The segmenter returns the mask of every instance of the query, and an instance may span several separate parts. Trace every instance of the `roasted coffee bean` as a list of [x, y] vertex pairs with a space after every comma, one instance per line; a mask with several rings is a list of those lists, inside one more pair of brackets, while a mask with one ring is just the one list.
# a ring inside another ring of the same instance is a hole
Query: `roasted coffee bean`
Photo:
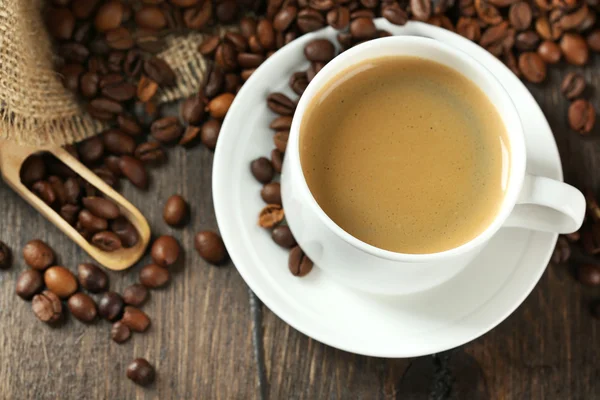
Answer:
[[29, 269], [20, 274], [17, 280], [16, 287], [16, 291], [17, 295], [26, 300], [30, 299], [36, 294], [42, 291], [44, 285], [42, 275], [39, 271], [33, 269]]
[[593, 128], [595, 121], [595, 110], [593, 106], [589, 101], [583, 99], [579, 99], [570, 104], [568, 111], [568, 117], [570, 128], [581, 134], [588, 134]]
[[290, 130], [292, 123], [292, 117], [290, 116], [280, 116], [275, 119], [270, 123], [269, 127], [275, 131]]
[[97, 217], [105, 219], [115, 219], [120, 216], [120, 212], [118, 206], [111, 200], [99, 197], [86, 197], [82, 199], [82, 201], [85, 207], [93, 214]]
[[271, 163], [275, 172], [280, 173], [281, 173], [282, 169], [283, 159], [283, 153], [281, 152], [277, 149], [273, 149], [271, 153]]
[[119, 155], [123, 155], [127, 154], [130, 155], [134, 152], [136, 145], [135, 140], [131, 136], [124, 133], [119, 130], [115, 129], [111, 129], [102, 133], [102, 138], [104, 147], [108, 152]]
[[227, 256], [227, 253], [223, 242], [221, 238], [217, 233], [210, 231], [203, 231], [196, 234], [194, 240], [194, 245], [196, 250], [201, 257], [208, 262], [216, 265], [222, 263]]
[[[326, 14], [326, 20], [328, 24], [332, 27], [337, 30], [343, 30], [347, 28], [350, 22], [350, 12], [347, 6], [340, 6], [332, 9]], [[383, 10], [381, 15], [387, 18]], [[388, 10], [388, 16], [392, 15]]]
[[52, 205], [56, 200], [56, 196], [53, 190], [51, 185], [46, 181], [38, 181], [33, 184], [31, 190], [48, 205]]
[[151, 133], [154, 138], [163, 143], [168, 143], [172, 142], [176, 140], [180, 137], [183, 132], [183, 128], [179, 121], [177, 117], [164, 117], [153, 122], [151, 126]]
[[304, 8], [299, 11], [297, 18], [296, 23], [298, 27], [302, 33], [306, 33], [315, 31], [324, 27], [326, 22], [325, 19], [321, 13], [311, 8]]
[[32, 155], [27, 158], [24, 162], [21, 168], [20, 173], [20, 179], [24, 184], [28, 185], [40, 180], [44, 179], [46, 175], [46, 167], [44, 161], [41, 156], [37, 155]]
[[72, 42], [68, 42], [61, 45], [58, 49], [58, 53], [65, 61], [75, 63], [81, 64], [85, 63], [89, 56], [90, 52], [85, 46], [79, 43]]
[[559, 62], [562, 55], [560, 48], [556, 43], [551, 41], [546, 40], [540, 44], [537, 51], [540, 56], [546, 63], [550, 64], [554, 64]]
[[180, 226], [186, 220], [188, 213], [188, 206], [185, 200], [182, 196], [178, 195], [173, 195], [168, 198], [163, 209], [163, 217], [166, 223], [172, 226]]
[[273, 204], [269, 204], [261, 210], [259, 214], [258, 225], [264, 228], [269, 229], [273, 228], [283, 221], [285, 214], [283, 209], [281, 205]]
[[566, 61], [571, 64], [580, 66], [586, 64], [589, 59], [589, 49], [585, 40], [581, 35], [573, 33], [565, 33], [560, 42], [560, 47]]
[[42, 271], [49, 267], [53, 263], [55, 258], [53, 250], [45, 243], [42, 241], [37, 239], [29, 242], [24, 246], [23, 251], [23, 257], [27, 265], [37, 270]]
[[526, 31], [520, 33], [516, 35], [515, 40], [515, 47], [522, 51], [528, 51], [536, 49], [539, 42], [541, 38], [533, 31]]
[[194, 125], [200, 124], [204, 116], [204, 106], [205, 108], [204, 99], [201, 97], [196, 95], [188, 98], [183, 102], [180, 108], [182, 118], [186, 123]]
[[289, 132], [287, 131], [281, 131], [276, 133], [273, 137], [273, 141], [275, 146], [280, 152], [285, 153], [287, 147], [287, 143], [289, 138]]
[[79, 213], [78, 220], [82, 227], [87, 230], [91, 232], [96, 232], [106, 230], [108, 226], [108, 223], [106, 219], [98, 217], [88, 210], [84, 209]]
[[66, 268], [59, 266], [54, 266], [47, 269], [44, 273], [44, 281], [47, 288], [61, 298], [65, 299], [77, 291], [77, 282], [73, 274]]
[[4, 242], [0, 241], [0, 269], [9, 269], [12, 265], [12, 254], [11, 250]]
[[72, 295], [68, 300], [67, 304], [70, 311], [74, 317], [83, 322], [87, 323], [91, 322], [96, 318], [97, 314], [97, 309], [96, 304], [93, 299], [89, 296], [83, 293], [79, 292]]
[[313, 263], [298, 245], [291, 250], [289, 255], [288, 266], [291, 273], [295, 276], [299, 277], [303, 277], [310, 273], [313, 267]]
[[[388, 5], [382, 6], [381, 16], [388, 20], [391, 23], [397, 25], [403, 25], [407, 23], [408, 19], [408, 14], [399, 4], [394, 2]], [[329, 20], [329, 13], [328, 15], [328, 22]]]
[[176, 78], [174, 71], [171, 68], [165, 61], [157, 57], [153, 57], [144, 63], [144, 72], [149, 78], [157, 83], [161, 86], [171, 86], [175, 84]]
[[257, 23], [255, 19], [253, 17], [245, 16], [240, 19], [239, 24], [240, 31], [243, 36], [247, 39], [256, 33], [256, 29]]
[[69, 178], [64, 182], [65, 193], [67, 202], [74, 205], [78, 204], [79, 199], [81, 191], [80, 185], [75, 178]]
[[104, 97], [97, 97], [90, 101], [88, 105], [87, 111], [94, 117], [103, 120], [109, 120], [113, 118], [118, 114], [123, 113], [123, 106], [118, 102], [108, 98]]
[[180, 145], [185, 146], [189, 146], [195, 143], [195, 142], [197, 138], [200, 134], [200, 128], [195, 126], [188, 126], [185, 130], [183, 134], [178, 143]]
[[68, 40], [72, 37], [75, 26], [75, 18], [72, 12], [68, 8], [58, 7], [50, 7], [46, 12], [46, 25], [50, 34], [55, 38], [59, 40]]
[[215, 150], [220, 131], [221, 124], [218, 120], [214, 119], [210, 119], [202, 125], [200, 135], [202, 143], [210, 150]]
[[131, 330], [124, 324], [120, 321], [116, 321], [118, 322], [114, 323], [111, 329], [111, 336], [112, 340], [119, 344], [123, 343], [129, 339], [131, 335]]
[[[366, 40], [371, 39], [376, 37], [377, 31], [372, 19], [365, 17], [361, 17], [353, 20], [350, 24], [350, 32], [353, 38], [357, 40]], [[424, 0], [419, 1], [425, 2]]]
[[125, 53], [120, 51], [113, 51], [109, 53], [107, 60], [107, 69], [113, 73], [103, 77], [100, 82], [100, 88], [113, 84], [118, 84], [124, 82], [124, 77], [119, 74], [122, 72], [123, 66], [123, 62], [125, 57]]
[[[117, 177], [105, 166], [101, 166], [97, 168], [94, 168], [92, 171], [101, 179], [108, 185], [111, 187], [115, 187], [117, 183]], [[97, 193], [97, 192], [96, 188], [93, 188], [93, 194], [89, 194], [93, 196]]]
[[222, 91], [224, 83], [224, 73], [222, 69], [218, 66], [214, 66], [207, 74], [207, 82], [204, 88], [204, 93], [207, 98], [212, 98], [218, 95]]
[[98, 313], [101, 317], [110, 321], [115, 321], [120, 318], [120, 317], [123, 312], [124, 304], [123, 300], [120, 295], [114, 292], [104, 292], [101, 296], [98, 302]]
[[525, 78], [529, 81], [535, 83], [539, 83], [543, 81], [546, 77], [546, 66], [544, 62], [540, 56], [536, 53], [530, 52], [526, 52], [519, 55], [518, 65]]
[[254, 53], [259, 54], [265, 53], [265, 50], [260, 43], [258, 39], [257, 35], [253, 35], [248, 39], [248, 43], [250, 51]]
[[206, 57], [212, 57], [214, 54], [217, 48], [221, 42], [221, 38], [216, 35], [212, 35], [214, 36], [209, 36], [204, 38], [203, 42], [199, 45], [198, 49], [199, 53]]
[[85, 97], [91, 98], [97, 95], [98, 89], [99, 77], [97, 73], [93, 72], [86, 72], [81, 76], [80, 81], [80, 90], [81, 94]]
[[125, 306], [121, 322], [127, 326], [133, 331], [138, 332], [143, 332], [147, 330], [150, 324], [150, 320], [148, 316], [142, 311], [132, 306]]
[[[108, 46], [112, 49], [119, 50], [128, 50], [132, 48], [135, 44], [134, 40], [130, 32], [127, 28], [123, 27], [118, 27], [118, 28], [111, 30], [106, 33], [106, 42]], [[123, 57], [119, 60], [122, 61]]]
[[162, 267], [155, 264], [150, 264], [145, 266], [140, 270], [139, 275], [139, 279], [140, 283], [146, 287], [152, 289], [160, 288], [164, 286], [168, 283], [170, 279], [170, 275], [167, 269]]
[[239, 75], [234, 73], [227, 73], [224, 77], [224, 85], [223, 90], [226, 92], [233, 94], [237, 93], [238, 90], [241, 86], [241, 80]]
[[281, 192], [280, 183], [276, 182], [272, 182], [264, 185], [261, 191], [261, 197], [265, 203], [270, 204], [277, 204], [282, 205], [281, 196]]
[[564, 78], [561, 85], [561, 91], [567, 99], [572, 100], [580, 96], [584, 91], [586, 87], [586, 83], [585, 79], [582, 74], [575, 72], [569, 72]]
[[113, 29], [118, 28], [121, 24], [123, 19], [124, 9], [123, 4], [119, 1], [108, 1], [101, 5], [97, 12], [95, 16], [94, 22], [96, 29], [100, 32], [106, 32]]
[[532, 20], [532, 12], [531, 7], [528, 3], [521, 1], [511, 5], [509, 11], [509, 20], [511, 24], [516, 30], [520, 31], [528, 29], [530, 27]]
[[275, 16], [273, 20], [273, 28], [277, 31], [282, 32], [287, 30], [291, 25], [294, 21], [297, 15], [298, 9], [292, 5], [287, 6], [282, 8]]
[[65, 190], [63, 181], [59, 177], [55, 176], [48, 176], [48, 182], [51, 187], [56, 199], [55, 201], [59, 207], [63, 205], [67, 202], [66, 196], [66, 192]]
[[134, 246], [138, 243], [139, 239], [139, 235], [136, 229], [130, 221], [123, 217], [121, 217], [111, 222], [111, 230], [118, 236], [121, 241], [122, 246], [126, 248], [130, 248]]
[[335, 47], [329, 40], [325, 39], [315, 39], [308, 43], [304, 48], [304, 55], [309, 61], [328, 62], [335, 56]]
[[77, 92], [79, 89], [79, 83], [80, 77], [85, 71], [83, 67], [79, 64], [65, 64], [59, 71], [60, 76], [61, 74], [63, 84], [65, 87], [73, 92]]
[[127, 101], [133, 99], [136, 95], [137, 87], [130, 83], [124, 82], [106, 85], [101, 89], [102, 95], [106, 97], [116, 101], [121, 102]]
[[114, 232], [108, 231], [102, 231], [93, 235], [90, 241], [93, 245], [106, 252], [112, 252], [118, 250], [123, 247], [120, 239]]
[[181, 249], [179, 244], [175, 238], [167, 235], [163, 235], [156, 239], [153, 244], [151, 248], [151, 256], [155, 264], [157, 264], [162, 267], [166, 267], [174, 264], [178, 260]]
[[252, 161], [250, 165], [250, 168], [253, 175], [258, 181], [264, 184], [270, 183], [274, 176], [274, 171], [273, 166], [269, 160], [263, 156]]
[[123, 294], [123, 299], [126, 305], [131, 305], [137, 307], [141, 306], [147, 299], [149, 293], [147, 287], [141, 284], [133, 284], [124, 289]]
[[152, 164], [160, 164], [166, 160], [166, 154], [159, 143], [155, 142], [147, 142], [138, 145], [134, 153], [135, 157], [141, 161], [145, 163]]
[[213, 12], [212, 7], [212, 1], [203, 1], [202, 3], [194, 7], [186, 8], [183, 14], [183, 20], [185, 24], [188, 28], [196, 30], [200, 30], [204, 28], [210, 20], [212, 16]]
[[596, 265], [590, 264], [585, 264], [580, 266], [577, 270], [577, 277], [580, 282], [584, 285], [589, 286], [600, 286], [600, 267]]
[[158, 89], [158, 83], [147, 77], [142, 75], [138, 83], [137, 90], [137, 96], [140, 101], [145, 103], [149, 101], [153, 98], [156, 93]]
[[77, 221], [77, 217], [81, 209], [77, 206], [72, 204], [65, 204], [60, 208], [59, 213], [62, 218], [71, 225], [75, 225]]
[[228, 111], [236, 95], [229, 93], [223, 93], [210, 101], [207, 106], [207, 109], [210, 114], [212, 118], [218, 119], [220, 120], [224, 118]]
[[285, 225], [279, 225], [274, 228], [271, 234], [273, 241], [283, 248], [294, 248], [297, 244], [295, 239], [293, 236], [291, 231], [289, 227]]
[[113, 155], [109, 155], [104, 158], [104, 165], [110, 172], [114, 177], [120, 177], [121, 175], [121, 171], [119, 166], [119, 162], [120, 158], [117, 156]]
[[163, 12], [160, 8], [155, 6], [146, 5], [141, 8], [135, 13], [135, 21], [138, 26], [145, 29], [160, 30], [166, 27], [167, 21]]
[[249, 53], [239, 53], [237, 56], [237, 62], [241, 68], [250, 69], [256, 68], [262, 64], [265, 60], [264, 56], [259, 54]]
[[132, 136], [138, 136], [142, 133], [142, 129], [137, 119], [132, 116], [122, 114], [117, 117], [117, 123], [120, 130], [125, 133]]
[[42, 321], [48, 323], [54, 323], [61, 319], [62, 315], [62, 305], [60, 299], [52, 291], [46, 290], [34, 296], [32, 302], [32, 309], [37, 318]]
[[293, 115], [297, 104], [282, 93], [271, 93], [267, 98], [267, 105], [271, 110], [277, 114], [285, 116], [289, 116]]
[[600, 52], [600, 29], [597, 29], [593, 31], [587, 36], [587, 43], [590, 49], [596, 52]]
[[104, 291], [108, 289], [108, 277], [106, 273], [100, 268], [93, 264], [89, 263], [78, 264], [77, 270], [78, 272], [78, 280], [80, 285], [84, 288], [90, 292], [94, 293], [98, 293]]
[[129, 180], [132, 184], [141, 189], [146, 189], [148, 185], [148, 176], [144, 166], [141, 161], [133, 157], [125, 155], [121, 157], [120, 162], [120, 166], [122, 174]]
[[461, 17], [457, 23], [456, 29], [457, 33], [466, 38], [472, 41], [478, 42], [481, 36], [481, 28], [479, 24], [476, 19], [472, 18]]
[[232, 44], [227, 42], [223, 42], [217, 47], [215, 55], [215, 61], [217, 65], [221, 67], [224, 71], [228, 72], [232, 72], [238, 67], [237, 58], [237, 52]]
[[147, 386], [153, 383], [155, 378], [155, 371], [153, 366], [146, 360], [142, 358], [136, 358], [127, 368], [127, 377], [135, 383], [141, 386]]
[[294, 92], [300, 96], [303, 94], [307, 87], [309, 82], [306, 72], [299, 71], [292, 74], [289, 81], [289, 86]]
[[262, 48], [266, 50], [270, 50], [275, 49], [275, 32], [272, 23], [267, 19], [260, 19], [257, 25], [257, 38]]

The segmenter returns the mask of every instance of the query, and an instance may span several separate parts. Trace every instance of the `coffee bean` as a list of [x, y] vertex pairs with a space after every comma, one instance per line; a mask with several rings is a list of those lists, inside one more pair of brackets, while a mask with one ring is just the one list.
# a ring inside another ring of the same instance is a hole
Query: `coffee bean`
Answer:
[[[108, 185], [111, 187], [115, 187], [117, 183], [117, 177], [105, 166], [101, 166], [92, 170], [100, 179], [101, 179]], [[94, 192], [87, 194], [90, 195], [95, 196], [97, 192], [96, 188], [92, 187]]]
[[89, 56], [90, 52], [85, 46], [79, 43], [71, 42], [61, 44], [58, 49], [58, 53], [66, 62], [70, 62], [74, 63], [81, 64], [85, 63]]
[[30, 299], [36, 294], [42, 291], [44, 285], [42, 275], [39, 271], [33, 269], [29, 269], [20, 274], [17, 280], [16, 287], [16, 294], [22, 298], [26, 300]]
[[115, 116], [123, 112], [123, 106], [118, 102], [108, 98], [104, 97], [97, 97], [92, 100], [88, 105], [87, 110], [92, 116], [98, 119], [105, 120], [111, 120]]
[[108, 289], [108, 277], [105, 272], [94, 264], [87, 263], [83, 263], [78, 265], [77, 269], [78, 273], [78, 280], [80, 285], [84, 288], [90, 292], [94, 293], [98, 293], [104, 291]]
[[212, 98], [218, 95], [222, 91], [224, 83], [224, 73], [222, 69], [218, 66], [214, 66], [211, 70], [207, 72], [207, 82], [204, 88], [204, 93], [207, 98]]
[[52, 205], [56, 200], [56, 196], [53, 190], [51, 185], [45, 181], [38, 181], [33, 184], [31, 190], [48, 205]]
[[97, 315], [97, 311], [96, 304], [93, 299], [89, 296], [80, 292], [76, 293], [69, 298], [67, 304], [70, 311], [74, 317], [83, 322], [87, 323], [91, 322], [95, 319]]
[[509, 20], [512, 25], [516, 30], [520, 31], [528, 29], [530, 27], [532, 20], [532, 11], [530, 6], [528, 3], [521, 1], [511, 5], [509, 11]]
[[581, 35], [573, 33], [565, 33], [560, 42], [560, 47], [566, 61], [571, 64], [580, 66], [586, 64], [589, 59], [589, 50], [586, 42]]
[[276, 118], [270, 123], [269, 127], [275, 131], [290, 130], [292, 123], [292, 117], [290, 116], [281, 116]]
[[199, 53], [206, 57], [210, 57], [213, 56], [217, 48], [221, 42], [220, 36], [215, 35], [209, 36], [204, 38], [203, 42], [199, 45], [198, 49]]
[[101, 296], [98, 302], [98, 313], [101, 317], [110, 321], [114, 321], [118, 319], [121, 315], [123, 311], [124, 304], [123, 300], [120, 295], [114, 292], [104, 292]]
[[155, 378], [155, 371], [153, 366], [146, 360], [142, 358], [136, 358], [127, 368], [127, 377], [135, 383], [142, 386], [147, 386], [153, 383]]
[[134, 246], [138, 243], [139, 239], [139, 235], [136, 229], [130, 221], [123, 217], [121, 217], [111, 222], [111, 230], [117, 235], [120, 240], [123, 247], [126, 248], [130, 248]]
[[150, 264], [143, 267], [140, 271], [139, 275], [139, 279], [140, 283], [146, 287], [152, 289], [160, 288], [164, 286], [168, 283], [170, 279], [170, 275], [167, 269], [162, 267], [155, 264]]
[[583, 99], [579, 99], [570, 104], [568, 111], [568, 117], [570, 128], [582, 134], [588, 134], [593, 128], [595, 121], [595, 110], [593, 106], [589, 101]]
[[161, 86], [171, 86], [175, 84], [176, 80], [176, 76], [174, 72], [168, 64], [163, 60], [157, 57], [153, 57], [144, 63], [144, 73], [152, 80], [157, 83]]
[[270, 204], [277, 204], [281, 205], [282, 203], [281, 198], [281, 194], [280, 183], [276, 182], [272, 182], [264, 185], [261, 191], [261, 197], [265, 203]]
[[183, 131], [183, 128], [179, 121], [177, 117], [164, 117], [153, 122], [151, 126], [151, 133], [154, 138], [163, 143], [169, 143], [174, 141], [178, 139], [181, 135]]
[[273, 141], [275, 146], [280, 152], [285, 153], [287, 147], [287, 143], [289, 138], [289, 132], [287, 131], [281, 131], [276, 133], [273, 137]]
[[56, 201], [56, 206], [60, 207], [67, 202], [66, 196], [66, 192], [65, 190], [63, 181], [58, 177], [53, 175], [48, 177], [48, 182], [51, 187], [54, 194], [56, 198], [55, 203]]
[[240, 19], [239, 24], [240, 31], [243, 36], [247, 39], [256, 33], [256, 29], [257, 23], [256, 21], [253, 17], [245, 16]]
[[213, 13], [212, 8], [212, 1], [204, 1], [199, 5], [186, 9], [183, 14], [183, 19], [185, 24], [189, 29], [200, 30], [204, 28], [210, 20]]
[[200, 123], [204, 116], [204, 106], [205, 108], [204, 99], [198, 95], [187, 98], [180, 107], [182, 119], [188, 124], [196, 125]]
[[110, 231], [103, 231], [97, 233], [93, 235], [90, 241], [93, 245], [106, 252], [112, 252], [118, 250], [123, 247], [120, 238], [114, 233]]
[[262, 55], [258, 54], [248, 53], [239, 53], [237, 56], [237, 62], [241, 68], [249, 69], [253, 69], [258, 67], [263, 63], [265, 59]]
[[96, 232], [106, 230], [108, 226], [108, 223], [106, 219], [98, 217], [88, 210], [84, 209], [79, 213], [78, 220], [82, 227], [87, 230], [91, 232]]
[[127, 115], [122, 114], [117, 117], [117, 123], [120, 130], [125, 133], [132, 136], [138, 136], [142, 134], [142, 129], [139, 123], [135, 117]]
[[551, 41], [546, 40], [540, 44], [537, 51], [540, 56], [545, 62], [550, 64], [554, 64], [559, 62], [562, 55], [560, 48], [557, 44]]
[[50, 7], [46, 12], [46, 19], [47, 23], [46, 25], [50, 34], [55, 38], [59, 40], [68, 40], [72, 37], [75, 26], [75, 18], [72, 12], [68, 8], [58, 7]]
[[287, 30], [294, 21], [297, 15], [298, 9], [294, 5], [289, 5], [282, 8], [275, 16], [273, 22], [273, 28], [277, 31], [282, 32]]
[[137, 307], [141, 306], [147, 299], [148, 295], [148, 289], [144, 285], [140, 284], [133, 284], [124, 289], [123, 294], [123, 299], [126, 305], [131, 305]]
[[236, 95], [229, 93], [223, 93], [213, 99], [208, 103], [207, 108], [212, 118], [222, 120], [227, 113]]
[[194, 144], [197, 138], [200, 134], [200, 128], [195, 126], [187, 126], [183, 134], [178, 143], [179, 145], [186, 146], [190, 146]]
[[93, 164], [100, 161], [104, 153], [104, 146], [102, 141], [99, 136], [94, 136], [79, 143], [77, 147], [78, 152], [81, 160], [84, 164], [89, 165]]
[[166, 202], [163, 211], [163, 217], [166, 223], [172, 226], [180, 226], [185, 220], [187, 216], [188, 212], [188, 206], [186, 202], [182, 196], [178, 195], [171, 195]]
[[120, 166], [122, 174], [129, 180], [132, 184], [141, 189], [146, 189], [148, 185], [148, 176], [144, 166], [141, 161], [137, 159], [126, 155], [121, 157], [120, 162]]
[[291, 249], [289, 256], [288, 265], [291, 274], [298, 277], [303, 277], [310, 273], [313, 267], [313, 262], [308, 258], [300, 247], [297, 246]]
[[577, 270], [577, 275], [578, 279], [583, 285], [590, 286], [600, 286], [600, 269], [597, 265], [589, 264], [585, 264], [580, 266]]
[[520, 69], [526, 79], [531, 82], [536, 83], [540, 83], [545, 79], [546, 75], [546, 66], [544, 62], [540, 56], [536, 53], [530, 52], [525, 52], [520, 55], [518, 63]]
[[271, 163], [275, 172], [280, 173], [281, 173], [282, 169], [283, 159], [283, 153], [281, 152], [277, 149], [273, 149], [271, 153]]
[[215, 150], [220, 131], [221, 125], [219, 121], [215, 119], [211, 119], [206, 122], [202, 125], [200, 135], [202, 143], [210, 150]]
[[37, 270], [43, 271], [51, 265], [54, 261], [54, 253], [48, 245], [42, 241], [37, 239], [29, 242], [24, 246], [23, 251], [23, 257], [27, 265]]
[[290, 88], [297, 94], [300, 96], [303, 94], [307, 87], [309, 82], [306, 72], [298, 71], [300, 72], [293, 73], [290, 78], [289, 83]]
[[94, 22], [96, 29], [100, 32], [106, 32], [113, 29], [118, 28], [121, 24], [123, 19], [124, 7], [120, 1], [108, 1], [101, 5], [96, 13], [95, 17]]
[[78, 204], [79, 199], [81, 191], [79, 184], [75, 178], [68, 178], [64, 184], [65, 194], [67, 202], [74, 205]]
[[61, 319], [62, 315], [62, 305], [60, 299], [52, 291], [46, 290], [34, 296], [32, 302], [32, 309], [37, 318], [42, 321], [48, 323], [54, 323]]
[[118, 206], [111, 200], [99, 197], [85, 197], [82, 201], [85, 207], [93, 214], [97, 217], [105, 219], [115, 219], [120, 216], [120, 212]]
[[153, 98], [156, 93], [158, 89], [158, 83], [149, 78], [143, 75], [138, 83], [137, 90], [137, 96], [139, 100], [145, 103], [149, 101]]
[[72, 204], [65, 204], [60, 208], [59, 213], [61, 217], [71, 225], [75, 225], [77, 221], [77, 217], [80, 211], [80, 207], [77, 206]]
[[408, 13], [397, 3], [392, 3], [382, 7], [382, 16], [386, 19], [391, 23], [397, 25], [403, 25], [407, 23], [408, 19]]
[[304, 54], [306, 58], [310, 61], [329, 62], [335, 55], [335, 47], [329, 40], [325, 39], [315, 39], [308, 43], [304, 48]]
[[196, 234], [194, 240], [194, 245], [196, 250], [201, 257], [209, 263], [217, 265], [223, 262], [227, 258], [227, 253], [223, 242], [220, 236], [214, 232], [210, 231], [203, 231]]
[[166, 155], [160, 144], [156, 142], [148, 142], [144, 143], [141, 143], [135, 150], [134, 154], [136, 158], [145, 163], [152, 164], [160, 164], [166, 160]]
[[44, 273], [44, 281], [47, 288], [61, 298], [66, 299], [76, 291], [78, 286], [74, 275], [66, 268], [59, 266], [54, 266], [47, 269]]
[[116, 85], [124, 82], [124, 77], [119, 74], [122, 72], [123, 66], [123, 62], [125, 57], [125, 53], [121, 51], [111, 51], [108, 56], [107, 61], [107, 69], [113, 73], [109, 74], [101, 78], [99, 85], [102, 88], [111, 85]]
[[536, 49], [540, 39], [536, 32], [532, 31], [526, 31], [518, 33], [515, 38], [515, 47], [520, 50], [524, 51], [528, 51]]
[[227, 73], [224, 77], [224, 85], [223, 89], [224, 91], [232, 94], [236, 94], [238, 90], [241, 86], [241, 80], [239, 75], [234, 73]]
[[104, 158], [104, 166], [115, 178], [121, 176], [121, 171], [119, 165], [119, 163], [120, 157], [113, 155], [109, 155]]
[[[372, 19], [365, 17], [361, 17], [353, 20], [350, 24], [350, 32], [353, 38], [357, 40], [366, 40], [374, 38], [377, 34], [377, 30], [374, 24]], [[427, 1], [419, 0], [423, 3]]]
[[163, 235], [156, 239], [153, 244], [151, 250], [151, 256], [154, 262], [155, 263], [162, 267], [166, 267], [172, 265], [176, 262], [179, 257], [180, 251], [180, 246], [176, 239], [171, 236]]
[[139, 9], [135, 14], [135, 21], [138, 26], [145, 29], [160, 30], [166, 27], [167, 23], [165, 16], [160, 8], [155, 6], [146, 5]]
[[593, 31], [587, 36], [587, 43], [590, 49], [596, 52], [600, 52], [600, 29], [597, 29]]
[[285, 116], [292, 116], [294, 112], [297, 104], [288, 97], [282, 93], [271, 93], [267, 98], [267, 105], [271, 110], [277, 114]]
[[24, 184], [28, 185], [40, 180], [44, 179], [46, 175], [46, 167], [44, 162], [41, 156], [36, 155], [32, 155], [27, 158], [24, 162], [21, 167], [20, 174], [20, 179]]
[[274, 29], [272, 24], [269, 20], [265, 19], [260, 19], [257, 25], [257, 38], [262, 48], [266, 50], [271, 50], [275, 48], [275, 34]]
[[253, 175], [258, 181], [264, 184], [269, 183], [273, 179], [274, 173], [273, 167], [271, 163], [268, 159], [264, 157], [260, 157], [252, 161], [250, 165], [250, 168]]
[[283, 248], [294, 248], [297, 244], [295, 239], [293, 236], [291, 231], [289, 227], [285, 225], [279, 225], [274, 228], [271, 234], [273, 241]]
[[586, 82], [584, 77], [580, 73], [574, 72], [569, 72], [564, 78], [561, 85], [561, 91], [567, 99], [572, 100], [578, 97], [582, 94], [586, 87]]
[[132, 48], [135, 44], [134, 40], [130, 32], [127, 28], [123, 27], [118, 27], [118, 28], [111, 30], [106, 33], [106, 42], [108, 46], [112, 49], [119, 50], [128, 50]]
[[237, 52], [232, 44], [227, 42], [223, 42], [217, 47], [215, 55], [215, 61], [217, 65], [221, 67], [224, 71], [228, 72], [232, 72], [238, 67], [237, 60]]
[[139, 332], [143, 332], [147, 330], [150, 324], [150, 320], [148, 316], [142, 311], [132, 306], [125, 306], [123, 316], [121, 322], [131, 329], [132, 331]]
[[120, 102], [124, 102], [133, 99], [136, 95], [137, 88], [133, 84], [125, 82], [122, 82], [114, 84], [106, 85], [102, 88], [101, 93], [108, 98]]
[[296, 23], [301, 32], [304, 33], [312, 32], [320, 29], [325, 26], [325, 19], [321, 13], [311, 8], [305, 8], [300, 10], [298, 14]]
[[111, 329], [111, 336], [112, 340], [119, 344], [123, 343], [129, 339], [131, 335], [131, 330], [124, 324], [120, 320], [119, 322], [114, 323]]
[[269, 229], [273, 228], [283, 221], [285, 214], [283, 209], [281, 205], [273, 204], [269, 204], [260, 211], [258, 221], [258, 225], [264, 228]]

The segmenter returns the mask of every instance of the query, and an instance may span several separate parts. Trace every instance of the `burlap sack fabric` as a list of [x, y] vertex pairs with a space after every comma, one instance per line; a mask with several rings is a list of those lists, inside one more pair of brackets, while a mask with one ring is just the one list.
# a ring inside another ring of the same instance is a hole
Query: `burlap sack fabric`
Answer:
[[[55, 70], [55, 57], [50, 37], [46, 30], [43, 18], [44, 0], [0, 0], [0, 138], [34, 146], [47, 145], [61, 145], [78, 141], [101, 132], [106, 126], [86, 113], [74, 94], [63, 86], [60, 77]], [[202, 83], [206, 68], [206, 64], [196, 47], [202, 40], [203, 34], [191, 33], [184, 36], [170, 36], [166, 38], [167, 49], [158, 55], [170, 64], [177, 76], [177, 86], [159, 92], [157, 100], [159, 103], [181, 99], [196, 93]]]

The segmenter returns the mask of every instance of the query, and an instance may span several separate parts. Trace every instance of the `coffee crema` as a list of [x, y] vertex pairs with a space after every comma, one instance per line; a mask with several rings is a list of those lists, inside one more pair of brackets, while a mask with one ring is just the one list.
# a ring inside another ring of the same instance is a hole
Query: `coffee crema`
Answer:
[[510, 167], [509, 146], [504, 124], [493, 104], [473, 82], [455, 70], [436, 62], [416, 57], [385, 57], [358, 64], [341, 73], [322, 88], [308, 106], [301, 124], [299, 146], [302, 169], [310, 190], [319, 205], [334, 222], [351, 235], [378, 248], [402, 253], [419, 254], [435, 253], [457, 247], [473, 239], [486, 229], [496, 216], [503, 201]]

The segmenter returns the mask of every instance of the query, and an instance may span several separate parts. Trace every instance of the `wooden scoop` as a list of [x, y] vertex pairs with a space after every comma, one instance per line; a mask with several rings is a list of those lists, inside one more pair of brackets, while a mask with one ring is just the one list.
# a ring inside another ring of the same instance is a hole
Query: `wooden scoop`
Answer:
[[[81, 247], [93, 258], [108, 269], [117, 270], [123, 270], [135, 264], [143, 255], [150, 239], [150, 227], [143, 215], [129, 202], [68, 152], [60, 147], [47, 147], [37, 148], [21, 146], [5, 141], [0, 141], [0, 169], [3, 178], [19, 195]], [[20, 170], [25, 160], [31, 155], [43, 151], [49, 152], [69, 167], [76, 173], [95, 187], [119, 206], [122, 215], [130, 221], [139, 233], [139, 242], [131, 248], [122, 248], [113, 252], [106, 252], [94, 246], [89, 242], [72, 226], [66, 221], [54, 210], [27, 188], [20, 180]]]

